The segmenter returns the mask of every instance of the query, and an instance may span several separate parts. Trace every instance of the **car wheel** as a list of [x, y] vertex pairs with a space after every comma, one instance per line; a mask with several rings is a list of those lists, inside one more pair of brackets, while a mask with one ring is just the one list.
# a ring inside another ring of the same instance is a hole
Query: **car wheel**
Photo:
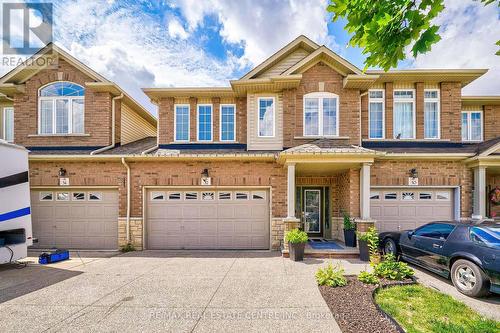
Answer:
[[395, 241], [389, 238], [385, 240], [384, 241], [383, 246], [384, 254], [392, 254], [395, 256], [397, 256], [397, 247]]
[[489, 280], [485, 274], [477, 265], [472, 262], [467, 260], [460, 259], [453, 263], [451, 271], [451, 278], [454, 285], [461, 293], [473, 297], [479, 297], [487, 295], [489, 290]]

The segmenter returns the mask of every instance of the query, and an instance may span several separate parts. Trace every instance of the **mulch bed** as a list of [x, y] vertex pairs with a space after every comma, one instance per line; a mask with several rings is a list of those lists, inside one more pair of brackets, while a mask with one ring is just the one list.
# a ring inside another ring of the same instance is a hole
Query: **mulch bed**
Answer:
[[[334, 288], [326, 286], [319, 286], [320, 291], [327, 304], [334, 316], [343, 333], [394, 333], [403, 332], [401, 328], [396, 324], [375, 305], [373, 297], [373, 292], [380, 286], [365, 284], [359, 281], [356, 276], [346, 276], [348, 282], [347, 286]], [[380, 285], [383, 287], [413, 283], [413, 280], [409, 279], [404, 281], [394, 281], [381, 279]]]

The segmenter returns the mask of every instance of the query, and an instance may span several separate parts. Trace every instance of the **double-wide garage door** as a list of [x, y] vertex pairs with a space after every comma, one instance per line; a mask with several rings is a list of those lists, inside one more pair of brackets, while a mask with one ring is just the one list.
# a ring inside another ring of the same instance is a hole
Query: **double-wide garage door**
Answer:
[[371, 212], [371, 216], [377, 221], [376, 226], [379, 231], [393, 231], [413, 229], [432, 221], [443, 220], [453, 220], [454, 210], [453, 189], [433, 188], [424, 189], [402, 188], [378, 188], [372, 189], [370, 198]]
[[46, 190], [31, 190], [31, 196], [33, 235], [39, 241], [33, 246], [41, 248], [50, 248], [54, 247], [76, 249], [118, 249], [118, 191], [107, 189], [88, 189], [54, 190], [48, 189]]
[[154, 189], [147, 192], [147, 219], [146, 228], [148, 249], [268, 249], [270, 241], [269, 234], [269, 191], [260, 189], [226, 190], [212, 190], [208, 189], [192, 190]]

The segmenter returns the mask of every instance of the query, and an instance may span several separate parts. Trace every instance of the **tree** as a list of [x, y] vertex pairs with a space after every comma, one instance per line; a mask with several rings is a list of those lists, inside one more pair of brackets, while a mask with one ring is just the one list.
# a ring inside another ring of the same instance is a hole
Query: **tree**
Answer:
[[[438, 32], [439, 26], [432, 24], [432, 20], [438, 16], [445, 8], [442, 0], [331, 0], [327, 10], [334, 14], [332, 20], [336, 21], [340, 18], [345, 18], [348, 22], [345, 28], [352, 36], [348, 45], [363, 48], [363, 53], [368, 55], [365, 61], [365, 69], [369, 67], [380, 67], [387, 71], [392, 67], [396, 67], [399, 61], [406, 58], [406, 48], [410, 46], [414, 57], [430, 50], [432, 45], [438, 42], [441, 38]], [[496, 0], [478, 0], [486, 6], [496, 2]], [[495, 44], [500, 46], [500, 40]], [[500, 50], [495, 54], [500, 56]], [[500, 9], [500, 0], [497, 5]]]

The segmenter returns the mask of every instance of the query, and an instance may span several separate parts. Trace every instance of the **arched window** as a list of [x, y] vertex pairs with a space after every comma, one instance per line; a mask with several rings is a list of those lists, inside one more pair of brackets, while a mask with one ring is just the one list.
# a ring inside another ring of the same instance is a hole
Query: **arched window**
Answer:
[[52, 83], [40, 88], [39, 93], [39, 134], [84, 134], [84, 100], [85, 88], [75, 83], [62, 81]]
[[327, 92], [315, 92], [304, 95], [303, 102], [304, 124], [303, 128], [304, 132], [304, 136], [339, 136], [339, 96], [335, 94]]

